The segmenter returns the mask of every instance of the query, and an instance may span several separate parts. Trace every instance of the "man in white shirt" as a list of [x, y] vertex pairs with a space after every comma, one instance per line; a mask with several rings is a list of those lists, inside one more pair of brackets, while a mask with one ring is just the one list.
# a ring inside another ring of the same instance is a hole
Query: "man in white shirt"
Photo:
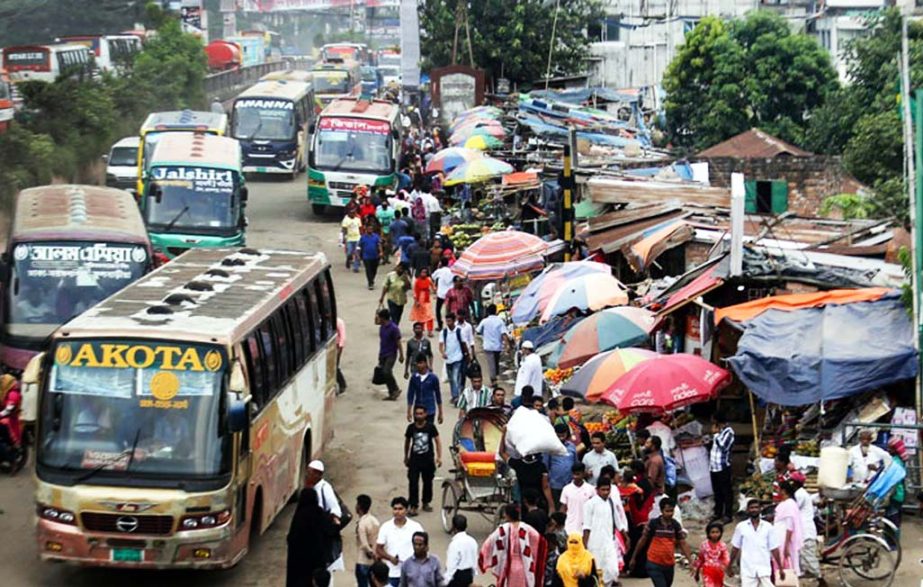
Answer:
[[437, 234], [441, 227], [441, 223], [442, 209], [438, 198], [427, 191], [422, 191], [421, 196], [425, 205], [429, 222], [429, 233], [433, 235]]
[[814, 498], [803, 486], [806, 479], [803, 473], [795, 471], [790, 474], [791, 481], [796, 485], [797, 489], [793, 497], [798, 505], [801, 517], [803, 542], [800, 552], [800, 569], [803, 577], [819, 578], [821, 573], [817, 553], [817, 528], [814, 520], [815, 516]]
[[620, 498], [611, 496], [611, 480], [604, 476], [597, 484], [596, 495], [584, 504], [583, 513], [583, 540], [588, 551], [593, 555], [598, 570], [603, 573], [603, 585], [609, 585], [618, 580], [621, 559], [616, 542], [613, 538], [616, 532], [622, 534], [626, 544], [628, 543], [628, 523]]
[[[317, 494], [319, 506], [334, 518], [334, 523], [339, 524], [342, 513], [338, 498], [332, 485], [323, 478], [325, 470], [324, 462], [318, 460], [314, 460], [309, 463], [307, 473], [306, 486], [314, 489]], [[338, 571], [345, 570], [345, 565], [342, 553], [339, 558], [328, 566], [328, 571]]]
[[487, 308], [487, 316], [477, 326], [476, 333], [482, 337], [482, 348], [487, 358], [489, 376], [492, 385], [496, 385], [500, 369], [500, 357], [508, 342], [508, 337], [505, 322], [497, 314], [497, 304], [490, 304]]
[[527, 386], [531, 386], [538, 397], [542, 397], [543, 383], [543, 376], [542, 363], [540, 358], [534, 351], [534, 344], [528, 340], [523, 342], [521, 346], [522, 356], [515, 383], [514, 396], [517, 397], [521, 395], [523, 387]]
[[449, 382], [453, 405], [457, 405], [457, 400], [464, 384], [464, 364], [468, 351], [461, 328], [456, 323], [456, 315], [450, 312], [446, 316], [446, 328], [441, 331], [439, 344], [440, 352], [444, 361]]
[[415, 521], [407, 518], [408, 502], [404, 497], [395, 497], [391, 502], [393, 518], [382, 525], [379, 530], [376, 548], [376, 554], [380, 560], [384, 560], [389, 568], [389, 581], [392, 586], [396, 587], [400, 580], [402, 563], [414, 556], [413, 537], [414, 532], [424, 532], [423, 527]]
[[587, 470], [589, 483], [595, 486], [603, 467], [610, 465], [617, 470], [619, 470], [618, 462], [616, 456], [612, 452], [605, 448], [605, 434], [602, 432], [594, 432], [591, 437], [591, 443], [592, 449], [585, 454], [582, 461]]
[[432, 279], [436, 287], [436, 298], [437, 296], [435, 311], [437, 323], [437, 329], [441, 331], [443, 326], [442, 308], [445, 302], [446, 295], [453, 286], [454, 274], [451, 270], [446, 259], [440, 259], [440, 266], [432, 275]]
[[779, 578], [784, 580], [785, 575], [779, 548], [778, 534], [774, 532], [772, 524], [760, 518], [761, 506], [759, 500], [752, 499], [747, 502], [747, 512], [749, 519], [739, 523], [736, 527], [731, 541], [732, 549], [727, 575], [733, 576], [733, 567], [739, 557], [740, 564], [741, 587], [773, 587], [771, 562], [774, 560], [779, 571]]
[[892, 461], [890, 455], [884, 450], [872, 444], [876, 432], [871, 429], [862, 429], [859, 433], [859, 444], [849, 449], [849, 466], [852, 470], [851, 480], [855, 483], [865, 485], [880, 470], [888, 467]]
[[457, 514], [452, 518], [453, 536], [447, 549], [446, 562], [446, 571], [444, 577], [447, 587], [468, 587], [473, 583], [476, 573], [479, 551], [478, 543], [474, 538], [467, 534], [467, 519], [464, 515]]
[[566, 514], [565, 529], [567, 534], [575, 533], [582, 534], [583, 530], [583, 505], [596, 494], [593, 486], [586, 482], [585, 477], [586, 467], [580, 462], [573, 464], [572, 471], [572, 482], [566, 485], [562, 490], [560, 500], [560, 511]]

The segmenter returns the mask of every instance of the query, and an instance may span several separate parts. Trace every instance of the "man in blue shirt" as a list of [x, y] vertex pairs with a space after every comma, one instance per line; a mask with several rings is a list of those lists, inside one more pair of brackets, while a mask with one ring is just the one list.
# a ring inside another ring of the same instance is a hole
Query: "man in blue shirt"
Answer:
[[496, 385], [500, 369], [500, 357], [509, 340], [506, 330], [506, 324], [497, 314], [497, 307], [494, 303], [487, 306], [487, 316], [477, 326], [476, 333], [482, 337], [482, 347], [487, 359], [489, 376], [492, 385]]
[[382, 255], [382, 248], [381, 237], [373, 231], [371, 227], [367, 225], [363, 227], [363, 234], [360, 238], [358, 246], [360, 257], [363, 263], [368, 284], [368, 290], [374, 290], [374, 282]]
[[427, 357], [419, 353], [414, 359], [416, 367], [416, 371], [409, 381], [407, 400], [407, 421], [412, 422], [412, 411], [415, 406], [422, 406], [426, 411], [426, 418], [429, 423], [433, 423], [438, 414], [438, 423], [443, 424], [443, 411], [439, 379], [429, 368]]
[[544, 455], [545, 465], [549, 473], [549, 483], [555, 508], [560, 507], [560, 498], [563, 488], [572, 481], [572, 467], [577, 462], [577, 449], [570, 439], [570, 431], [567, 424], [559, 423], [554, 426], [555, 432], [567, 451], [567, 455], [556, 455], [548, 453]]
[[404, 360], [403, 349], [401, 345], [401, 336], [399, 328], [391, 318], [391, 312], [387, 309], [382, 309], [377, 312], [375, 322], [379, 327], [380, 346], [379, 351], [379, 367], [383, 372], [388, 392], [387, 400], [395, 401], [401, 392], [393, 375], [394, 363], [399, 359], [402, 364]]

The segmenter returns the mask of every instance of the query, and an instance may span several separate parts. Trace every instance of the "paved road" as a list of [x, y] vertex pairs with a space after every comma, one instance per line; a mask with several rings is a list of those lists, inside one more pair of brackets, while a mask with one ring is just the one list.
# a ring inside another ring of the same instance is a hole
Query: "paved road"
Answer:
[[[348, 339], [343, 368], [350, 385], [347, 393], [340, 398], [336, 412], [336, 438], [327, 452], [328, 475], [345, 500], [352, 503], [357, 493], [369, 493], [374, 500], [373, 509], [382, 521], [389, 516], [386, 501], [396, 494], [406, 495], [406, 478], [400, 458], [404, 425], [403, 404], [380, 401], [384, 393], [368, 384], [377, 353], [377, 331], [371, 322], [378, 294], [366, 290], [363, 277], [346, 272], [337, 246], [337, 222], [332, 218], [322, 222], [311, 216], [304, 198], [305, 189], [303, 176], [294, 182], [252, 182], [251, 189], [249, 243], [254, 246], [326, 251], [333, 262], [339, 312], [348, 324]], [[0, 571], [4, 587], [41, 586], [97, 587], [130, 585], [137, 587], [170, 585], [174, 587], [251, 586], [284, 586], [285, 535], [293, 508], [287, 508], [238, 567], [225, 572], [146, 572], [88, 569], [38, 562], [33, 536], [33, 480], [22, 472], [15, 478], [0, 477]], [[918, 563], [923, 547], [919, 526], [908, 528], [905, 534], [905, 563], [895, 585], [915, 586], [923, 574], [923, 567]], [[442, 532], [436, 514], [423, 514], [418, 519], [430, 532], [433, 552], [443, 559], [448, 537]], [[489, 530], [489, 522], [475, 515], [468, 516], [474, 535], [482, 539]], [[347, 561], [353, 561], [353, 527], [346, 530]], [[341, 586], [354, 584], [351, 573], [338, 575], [335, 582]], [[688, 576], [677, 579], [677, 587], [693, 585]], [[626, 587], [649, 585], [648, 581], [625, 581]], [[444, 438], [452, 437], [449, 424], [440, 427]]]

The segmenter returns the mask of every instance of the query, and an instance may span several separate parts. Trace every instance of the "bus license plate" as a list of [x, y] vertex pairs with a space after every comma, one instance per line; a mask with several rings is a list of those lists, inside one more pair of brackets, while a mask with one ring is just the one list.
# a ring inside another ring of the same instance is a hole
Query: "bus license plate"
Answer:
[[111, 560], [114, 562], [143, 562], [143, 550], [130, 548], [113, 548], [111, 551]]

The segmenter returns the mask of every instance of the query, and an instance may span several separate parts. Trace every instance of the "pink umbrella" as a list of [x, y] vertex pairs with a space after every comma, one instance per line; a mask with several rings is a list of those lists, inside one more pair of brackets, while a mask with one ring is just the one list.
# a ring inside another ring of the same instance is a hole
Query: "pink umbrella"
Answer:
[[624, 412], [640, 412], [657, 413], [668, 412], [689, 405], [714, 399], [718, 391], [731, 382], [731, 373], [695, 355], [681, 354], [662, 355], [639, 364], [617, 379], [602, 394], [600, 400]]

